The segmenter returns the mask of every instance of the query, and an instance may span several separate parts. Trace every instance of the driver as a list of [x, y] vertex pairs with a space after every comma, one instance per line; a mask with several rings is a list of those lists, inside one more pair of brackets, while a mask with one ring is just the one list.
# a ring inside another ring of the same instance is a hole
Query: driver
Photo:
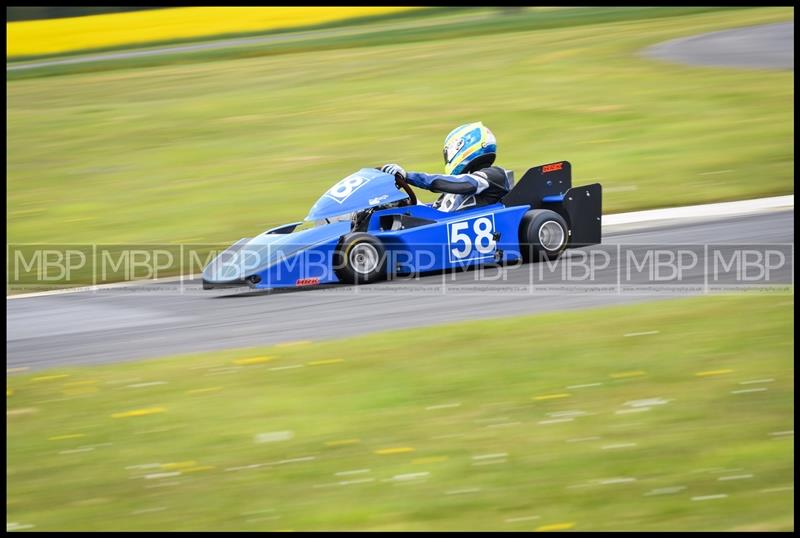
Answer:
[[443, 153], [445, 165], [445, 175], [407, 172], [399, 164], [386, 164], [380, 170], [391, 175], [398, 174], [411, 184], [417, 187], [444, 194], [433, 204], [434, 208], [447, 212], [465, 208], [486, 205], [497, 202], [510, 190], [511, 181], [504, 169], [497, 166], [491, 166], [496, 157], [496, 140], [491, 131], [480, 122], [460, 125], [445, 137]]

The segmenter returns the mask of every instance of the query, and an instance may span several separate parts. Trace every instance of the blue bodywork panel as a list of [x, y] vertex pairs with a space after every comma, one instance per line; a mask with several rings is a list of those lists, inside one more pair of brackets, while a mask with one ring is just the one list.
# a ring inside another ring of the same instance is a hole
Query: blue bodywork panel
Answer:
[[371, 168], [364, 168], [341, 180], [332, 187], [313, 205], [305, 221], [314, 221], [338, 216], [370, 207], [387, 204], [408, 198], [406, 193], [397, 189], [394, 176], [382, 172]]
[[[398, 275], [464, 267], [496, 261], [513, 262], [520, 258], [518, 234], [519, 222], [530, 206], [506, 208], [500, 203], [451, 213], [441, 212], [427, 205], [409, 206], [376, 211], [370, 219], [367, 231], [384, 242], [390, 262], [387, 268]], [[236, 283], [262, 289], [336, 283], [340, 281], [332, 269], [335, 251], [342, 236], [350, 232], [350, 221], [337, 221], [298, 232], [286, 234], [265, 233], [255, 238], [239, 242], [216, 258], [204, 271], [203, 279], [209, 283]], [[393, 219], [401, 217], [419, 219], [413, 226], [401, 229], [382, 228], [382, 224], [389, 226]], [[244, 279], [257, 277], [258, 282], [248, 282]]]
[[296, 286], [298, 280], [319, 278], [321, 283], [339, 282], [326, 260], [338, 243], [341, 236], [350, 231], [350, 221], [340, 221], [292, 233], [280, 234], [266, 232], [254, 238], [241, 240], [215, 258], [203, 271], [203, 281], [214, 284], [239, 283], [244, 286], [246, 278], [256, 276], [261, 280], [253, 287], [262, 288]]
[[[367, 231], [380, 239], [391, 254], [393, 263], [390, 267], [397, 273], [413, 273], [463, 267], [481, 263], [500, 261], [517, 261], [520, 257], [518, 231], [521, 218], [530, 206], [521, 206], [508, 208], [499, 203], [455, 212], [441, 212], [427, 205], [410, 206], [376, 211], [371, 218]], [[389, 225], [394, 215], [432, 221], [426, 224], [412, 222], [413, 226], [394, 230], [382, 226]]]

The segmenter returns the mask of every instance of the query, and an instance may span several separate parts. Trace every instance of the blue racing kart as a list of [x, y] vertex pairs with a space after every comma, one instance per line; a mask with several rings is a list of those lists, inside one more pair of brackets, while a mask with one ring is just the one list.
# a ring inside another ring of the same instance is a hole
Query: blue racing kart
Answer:
[[371, 168], [364, 168], [336, 183], [313, 206], [305, 220], [270, 229], [256, 237], [242, 239], [215, 257], [203, 270], [203, 289], [237, 286], [266, 289], [341, 283], [353, 284], [368, 283], [401, 275], [418, 274], [488, 264], [503, 264], [557, 259], [566, 249], [601, 243], [602, 188], [599, 183], [576, 187], [571, 186], [571, 167], [569, 162], [561, 161], [531, 168], [519, 180], [502, 199], [496, 203], [446, 212], [438, 210], [433, 204], [419, 204], [413, 191], [401, 176], [393, 176]]

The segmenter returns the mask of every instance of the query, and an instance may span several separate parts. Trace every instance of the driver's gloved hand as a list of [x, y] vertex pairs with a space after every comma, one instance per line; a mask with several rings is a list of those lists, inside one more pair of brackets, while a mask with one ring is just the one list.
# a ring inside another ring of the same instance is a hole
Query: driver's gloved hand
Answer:
[[397, 164], [385, 164], [381, 169], [382, 172], [392, 175], [400, 175], [404, 180], [407, 179], [407, 174], [405, 170], [401, 166]]

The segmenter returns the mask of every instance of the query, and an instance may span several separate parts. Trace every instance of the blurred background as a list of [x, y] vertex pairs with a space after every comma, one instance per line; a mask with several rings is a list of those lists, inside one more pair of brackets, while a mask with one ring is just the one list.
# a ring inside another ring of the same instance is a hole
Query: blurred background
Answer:
[[[793, 91], [790, 71], [704, 69], [642, 58], [640, 49], [671, 38], [738, 26], [788, 20], [792, 9], [618, 8], [331, 8], [237, 9], [191, 8], [150, 10], [81, 17], [12, 22], [8, 26], [8, 223], [11, 242], [188, 242], [225, 241], [301, 217], [327, 187], [358, 168], [397, 161], [410, 170], [440, 171], [442, 139], [455, 125], [481, 120], [499, 137], [498, 164], [519, 172], [537, 164], [569, 158], [578, 181], [600, 180], [606, 188], [604, 210], [609, 212], [792, 193]], [[61, 56], [87, 52], [106, 51], [102, 59], [66, 64]], [[133, 56], [129, 47], [157, 43], [155, 54]], [[183, 45], [179, 52], [167, 45], [172, 32]], [[237, 30], [250, 36], [230, 42]], [[198, 38], [205, 48], [190, 48]]]
[[[788, 530], [793, 528], [793, 297], [687, 298], [667, 306], [639, 305], [601, 313], [579, 312], [384, 334], [330, 343], [315, 342], [92, 367], [7, 372], [7, 530], [195, 529], [234, 530], [370, 529], [637, 530]], [[650, 54], [651, 47], [677, 38], [744, 27], [791, 23], [794, 8], [316, 7], [253, 8], [7, 7], [7, 243], [227, 243], [303, 217], [322, 191], [357, 169], [396, 161], [411, 171], [440, 172], [442, 140], [457, 125], [480, 120], [498, 136], [498, 164], [520, 174], [533, 165], [568, 159], [577, 183], [602, 182], [605, 213], [793, 194], [793, 65], [751, 69], [692, 65], [685, 58]], [[569, 341], [546, 338], [565, 326], [586, 328]]]

